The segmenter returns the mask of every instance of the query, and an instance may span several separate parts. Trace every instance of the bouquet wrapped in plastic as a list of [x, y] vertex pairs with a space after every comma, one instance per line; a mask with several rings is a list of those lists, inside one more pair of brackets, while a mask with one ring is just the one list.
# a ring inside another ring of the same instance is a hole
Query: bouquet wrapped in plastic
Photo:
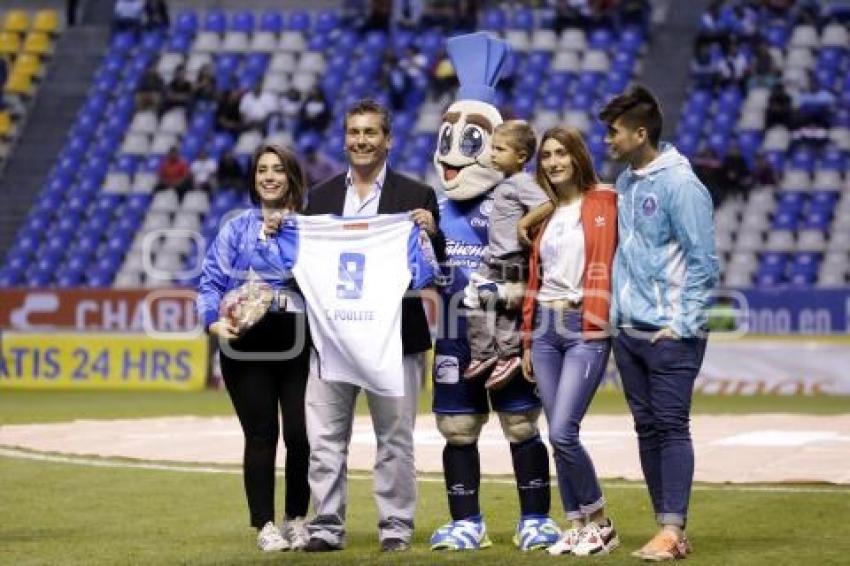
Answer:
[[240, 334], [258, 322], [270, 308], [274, 297], [274, 289], [251, 270], [245, 283], [225, 294], [220, 305], [220, 316], [228, 321], [237, 328]]

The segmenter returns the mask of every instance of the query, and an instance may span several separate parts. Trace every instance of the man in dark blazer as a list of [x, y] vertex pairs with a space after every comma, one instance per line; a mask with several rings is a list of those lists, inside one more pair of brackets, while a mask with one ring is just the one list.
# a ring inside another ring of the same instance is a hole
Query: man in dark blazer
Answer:
[[[347, 171], [310, 190], [306, 214], [334, 214], [346, 216], [370, 216], [375, 214], [409, 212], [412, 220], [429, 236], [439, 261], [443, 261], [445, 254], [445, 240], [439, 228], [439, 212], [435, 192], [431, 187], [393, 171], [387, 165], [387, 156], [391, 142], [389, 113], [383, 106], [372, 100], [362, 100], [348, 110], [345, 117], [345, 149], [349, 167]], [[409, 548], [412, 537], [416, 499], [416, 483], [413, 459], [413, 431], [426, 352], [431, 346], [430, 333], [421, 298], [405, 297], [402, 306], [402, 341], [404, 358], [405, 396], [400, 398], [383, 396], [366, 391], [377, 443], [374, 485], [374, 494], [378, 510], [378, 531], [381, 549], [385, 551], [403, 551]], [[309, 552], [340, 550], [345, 544], [346, 462], [358, 387], [347, 383], [326, 381], [311, 372], [306, 395], [307, 424], [311, 447], [309, 478], [316, 516], [309, 526], [310, 540], [305, 549]]]

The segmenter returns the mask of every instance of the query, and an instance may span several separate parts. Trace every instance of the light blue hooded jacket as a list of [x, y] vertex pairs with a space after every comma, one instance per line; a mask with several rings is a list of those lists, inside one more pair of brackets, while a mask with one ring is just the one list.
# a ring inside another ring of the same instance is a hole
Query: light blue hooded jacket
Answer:
[[628, 168], [617, 178], [619, 243], [614, 262], [611, 324], [622, 327], [655, 328], [669, 327], [678, 335], [685, 338], [698, 336], [707, 323], [707, 309], [711, 291], [718, 279], [718, 262], [715, 250], [712, 200], [708, 191], [695, 175], [687, 159], [670, 144], [663, 143], [657, 158], [640, 170]]

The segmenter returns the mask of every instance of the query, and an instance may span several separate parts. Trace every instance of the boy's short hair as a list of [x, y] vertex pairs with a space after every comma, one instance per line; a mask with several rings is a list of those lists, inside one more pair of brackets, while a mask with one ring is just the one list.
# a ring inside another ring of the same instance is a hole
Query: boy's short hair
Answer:
[[630, 90], [611, 99], [599, 113], [599, 119], [609, 125], [620, 119], [628, 127], [634, 129], [642, 126], [646, 129], [648, 138], [651, 145], [657, 149], [659, 143], [663, 124], [663, 118], [659, 103], [653, 94], [645, 86], [635, 85]]
[[525, 120], [507, 120], [495, 128], [494, 132], [494, 136], [497, 134], [505, 136], [510, 146], [517, 152], [524, 152], [526, 155], [526, 162], [528, 162], [533, 158], [536, 148], [536, 137], [533, 129]]

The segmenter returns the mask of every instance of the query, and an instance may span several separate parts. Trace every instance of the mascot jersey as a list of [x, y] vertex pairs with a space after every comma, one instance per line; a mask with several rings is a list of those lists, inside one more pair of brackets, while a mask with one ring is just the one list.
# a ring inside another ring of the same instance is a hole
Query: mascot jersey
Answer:
[[401, 302], [407, 288], [421, 289], [432, 281], [438, 269], [430, 242], [405, 213], [346, 219], [334, 216], [293, 216], [285, 222], [273, 242], [278, 248], [282, 269], [290, 268], [305, 299], [313, 344], [318, 358], [318, 374], [323, 379], [352, 383], [382, 395], [401, 397], [404, 393], [401, 333]]

